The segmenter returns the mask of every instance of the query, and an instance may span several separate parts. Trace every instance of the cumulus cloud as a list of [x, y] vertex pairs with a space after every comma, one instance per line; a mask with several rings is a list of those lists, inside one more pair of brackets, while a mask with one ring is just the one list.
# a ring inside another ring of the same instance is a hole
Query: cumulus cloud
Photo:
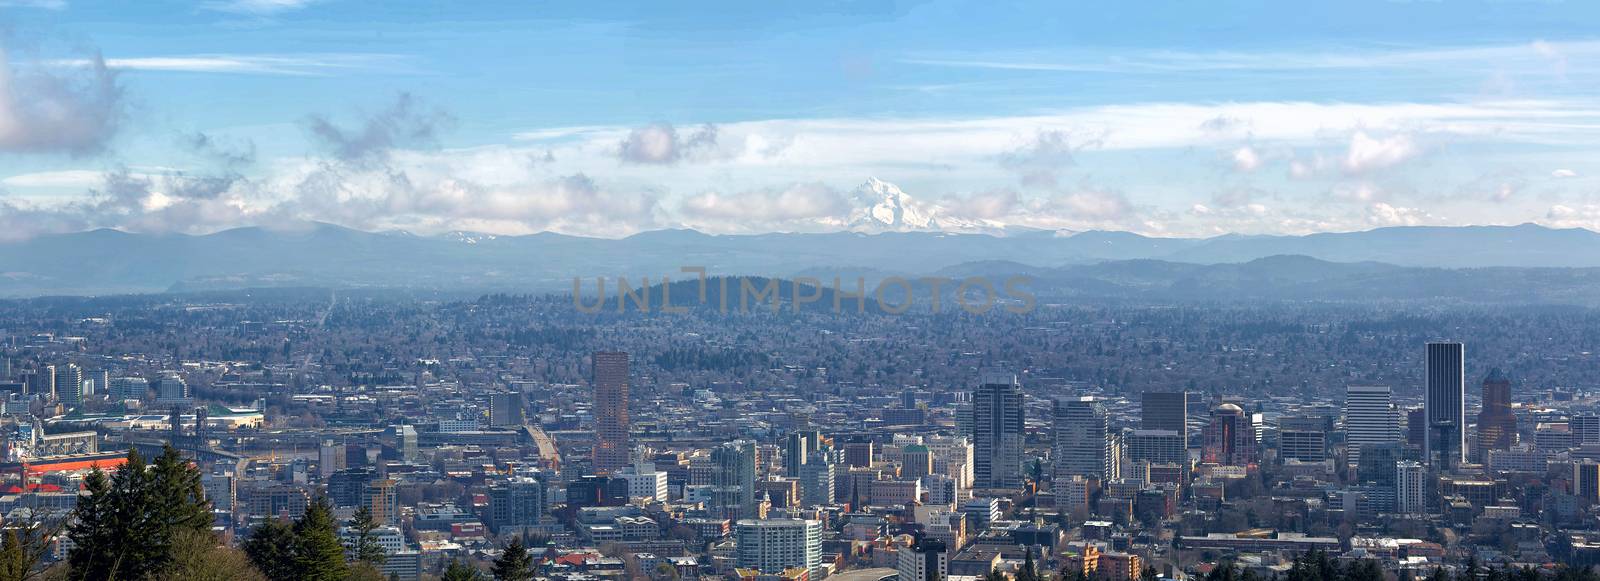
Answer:
[[820, 184], [806, 183], [779, 189], [762, 189], [729, 194], [707, 192], [688, 197], [680, 205], [680, 211], [690, 225], [715, 230], [737, 229], [746, 231], [777, 227], [814, 227], [829, 221], [836, 221], [851, 208], [849, 203], [841, 192]]
[[1234, 150], [1230, 156], [1235, 169], [1244, 172], [1252, 172], [1261, 167], [1263, 163], [1262, 157], [1251, 146], [1243, 146]]
[[718, 127], [708, 123], [686, 137], [681, 137], [673, 125], [662, 122], [632, 129], [626, 138], [619, 144], [617, 152], [618, 158], [625, 163], [669, 165], [682, 161], [696, 159], [715, 150], [718, 144]]
[[341, 127], [323, 115], [313, 115], [307, 119], [306, 126], [312, 137], [336, 159], [347, 162], [361, 164], [381, 162], [392, 149], [399, 147], [417, 147], [434, 145], [441, 132], [453, 123], [453, 117], [441, 109], [425, 105], [408, 93], [401, 93], [392, 104], [353, 127]]
[[1378, 227], [1399, 226], [1416, 226], [1436, 221], [1436, 218], [1419, 208], [1394, 206], [1383, 202], [1374, 202], [1366, 208], [1366, 216], [1368, 223]]
[[77, 156], [100, 152], [118, 131], [124, 110], [123, 93], [114, 73], [107, 68], [103, 59], [97, 53], [85, 66], [54, 69], [47, 67], [19, 68], [4, 48], [0, 46], [0, 153], [64, 153]]
[[1127, 197], [1120, 192], [1104, 190], [1090, 190], [1068, 193], [1055, 198], [1055, 203], [1068, 211], [1071, 217], [1092, 221], [1106, 221], [1126, 218], [1133, 213], [1134, 207]]
[[1410, 135], [1398, 134], [1383, 138], [1375, 138], [1362, 131], [1356, 131], [1351, 138], [1342, 166], [1345, 171], [1352, 174], [1360, 174], [1397, 165], [1414, 157], [1420, 153], [1420, 149]]
[[983, 191], [965, 196], [947, 196], [940, 201], [940, 205], [948, 209], [956, 215], [984, 220], [1001, 220], [1016, 213], [1023, 205], [1019, 193], [1009, 188], [1002, 188]]
[[1073, 142], [1071, 133], [1059, 130], [1038, 131], [1025, 143], [1002, 154], [999, 159], [1000, 165], [1017, 173], [1024, 185], [1039, 187], [1054, 187], [1058, 181], [1059, 173], [1075, 164], [1075, 154], [1079, 149], [1093, 144], [1096, 140]]

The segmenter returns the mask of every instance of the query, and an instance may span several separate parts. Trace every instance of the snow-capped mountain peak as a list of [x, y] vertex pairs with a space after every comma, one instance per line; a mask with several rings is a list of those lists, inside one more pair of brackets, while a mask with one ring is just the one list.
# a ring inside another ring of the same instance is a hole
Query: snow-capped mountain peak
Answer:
[[918, 231], [980, 232], [1003, 229], [1005, 225], [985, 220], [972, 220], [955, 216], [946, 208], [938, 204], [918, 200], [896, 185], [873, 177], [850, 192], [855, 207], [851, 210], [847, 223], [848, 230], [868, 233]]

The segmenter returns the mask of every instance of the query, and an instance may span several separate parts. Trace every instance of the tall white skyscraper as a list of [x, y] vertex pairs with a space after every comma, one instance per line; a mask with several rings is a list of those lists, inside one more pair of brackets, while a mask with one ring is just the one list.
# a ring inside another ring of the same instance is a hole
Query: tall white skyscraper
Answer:
[[759, 520], [747, 519], [737, 521], [736, 532], [736, 544], [737, 566], [741, 568], [753, 568], [769, 574], [778, 574], [789, 568], [807, 568], [813, 577], [821, 576], [821, 525], [819, 521], [792, 519], [775, 519]]
[[1422, 464], [1412, 461], [1401, 461], [1396, 463], [1396, 505], [1398, 513], [1410, 515], [1420, 515], [1426, 513], [1426, 499], [1424, 495], [1426, 471]]
[[974, 394], [973, 413], [974, 474], [979, 488], [1014, 488], [1021, 485], [1021, 461], [1024, 421], [1023, 395], [1014, 374], [994, 371], [985, 371]]
[[1392, 389], [1387, 386], [1361, 386], [1348, 386], [1345, 406], [1345, 421], [1348, 465], [1358, 465], [1362, 445], [1394, 443], [1400, 441], [1399, 418], [1392, 401]]
[[1465, 461], [1466, 455], [1464, 392], [1465, 394], [1464, 345], [1458, 342], [1429, 342], [1426, 346], [1426, 370], [1425, 417], [1427, 423], [1425, 437], [1425, 459], [1440, 469], [1450, 469]]
[[1115, 470], [1107, 415], [1102, 405], [1093, 397], [1062, 397], [1053, 401], [1053, 453], [1055, 474], [1058, 478], [1073, 475], [1092, 476], [1103, 480], [1113, 478]]

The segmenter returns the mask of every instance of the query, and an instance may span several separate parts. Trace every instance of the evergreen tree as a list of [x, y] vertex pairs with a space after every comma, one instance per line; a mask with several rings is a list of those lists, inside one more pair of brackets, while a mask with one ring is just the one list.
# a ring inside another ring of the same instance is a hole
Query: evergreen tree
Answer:
[[81, 495], [74, 511], [75, 520], [68, 528], [68, 537], [74, 544], [68, 555], [68, 562], [76, 577], [87, 579], [108, 578], [113, 575], [115, 555], [114, 515], [110, 495], [110, 480], [103, 471], [95, 469], [84, 479], [84, 488], [87, 494]]
[[298, 543], [292, 525], [277, 519], [270, 519], [255, 528], [242, 547], [252, 564], [264, 574], [270, 581], [295, 581], [298, 569], [296, 565], [295, 552]]
[[171, 543], [171, 537], [184, 531], [209, 532], [214, 521], [210, 503], [206, 498], [199, 471], [185, 459], [177, 449], [169, 443], [164, 446], [162, 455], [157, 458], [152, 468], [154, 494], [159, 501], [154, 507], [157, 521], [167, 534], [164, 542]]
[[442, 581], [482, 581], [482, 574], [475, 568], [468, 564], [459, 560], [452, 560], [448, 565], [441, 578]]
[[355, 560], [371, 564], [375, 567], [382, 565], [386, 557], [383, 547], [379, 543], [372, 531], [378, 527], [369, 507], [363, 505], [356, 510], [349, 524], [356, 535], [349, 549]]
[[1015, 576], [1015, 581], [1043, 581], [1038, 578], [1034, 561], [1032, 548], [1029, 547], [1025, 549], [1025, 560], [1022, 567]]
[[343, 579], [348, 571], [345, 560], [345, 552], [337, 532], [337, 523], [333, 516], [331, 506], [326, 498], [319, 498], [308, 507], [306, 513], [292, 526], [295, 539], [294, 561], [296, 569], [296, 579], [307, 581], [337, 581]]
[[189, 533], [209, 533], [212, 517], [200, 483], [198, 470], [183, 459], [180, 452], [168, 445], [153, 467], [147, 464], [136, 449], [130, 449], [125, 463], [111, 477], [95, 470], [85, 481], [86, 494], [74, 510], [67, 535], [76, 544], [68, 559], [72, 577], [90, 579], [138, 579], [163, 575], [174, 560], [174, 538]]
[[532, 555], [527, 551], [519, 537], [514, 537], [507, 545], [502, 554], [493, 564], [491, 571], [496, 581], [531, 581], [534, 576]]

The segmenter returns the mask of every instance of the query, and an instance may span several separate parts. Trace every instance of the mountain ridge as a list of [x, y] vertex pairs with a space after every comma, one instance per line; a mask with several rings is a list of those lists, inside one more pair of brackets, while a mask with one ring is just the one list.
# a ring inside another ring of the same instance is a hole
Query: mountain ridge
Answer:
[[[1600, 234], [1586, 229], [1554, 229], [1532, 224], [1513, 226], [1401, 227], [1299, 236], [1164, 238], [1111, 230], [1013, 235], [933, 231], [713, 234], [684, 229], [647, 231], [616, 239], [544, 233], [510, 236], [416, 235], [361, 231], [323, 222], [288, 228], [243, 227], [202, 235], [132, 233], [106, 229], [44, 236], [0, 244], [0, 296], [158, 292], [179, 285], [231, 280], [272, 280], [277, 284], [311, 286], [521, 289], [540, 292], [570, 288], [572, 277], [682, 276], [681, 267], [701, 267], [711, 274], [785, 277], [826, 270], [896, 273], [932, 273], [962, 264], [1006, 260], [1039, 270], [1122, 261], [1154, 260], [1193, 265], [1243, 264], [1274, 256], [1297, 255], [1335, 263], [1380, 263], [1398, 266], [1459, 269], [1497, 267], [1600, 268]], [[1295, 269], [1294, 262], [1280, 260], [1276, 268]]]

